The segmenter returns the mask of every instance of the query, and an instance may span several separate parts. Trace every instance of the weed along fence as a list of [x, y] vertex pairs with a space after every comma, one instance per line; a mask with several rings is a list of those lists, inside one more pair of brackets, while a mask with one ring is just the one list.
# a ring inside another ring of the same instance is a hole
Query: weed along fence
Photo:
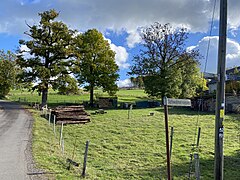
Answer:
[[68, 171], [69, 170], [73, 167], [78, 168], [78, 170], [76, 173], [76, 176], [79, 176], [80, 173], [82, 177], [86, 177], [87, 158], [88, 152], [89, 140], [86, 141], [86, 144], [84, 150], [83, 148], [84, 154], [82, 157], [83, 161], [82, 165], [83, 163], [82, 169], [79, 168], [81, 164], [73, 159], [77, 156], [79, 156], [79, 152], [76, 152], [77, 138], [76, 133], [75, 135], [74, 142], [70, 142], [74, 146], [73, 151], [69, 153], [73, 155], [69, 159], [69, 157], [64, 154], [66, 154], [65, 147], [66, 139], [64, 135], [64, 127], [69, 124], [85, 124], [90, 122], [90, 115], [85, 111], [84, 106], [80, 105], [81, 106], [60, 106], [53, 109], [49, 109], [46, 107], [42, 108], [42, 110], [41, 115], [47, 119], [48, 121], [49, 126], [53, 126], [53, 131], [54, 137], [57, 141], [58, 139], [59, 148], [61, 152], [63, 157], [65, 157], [67, 166]]

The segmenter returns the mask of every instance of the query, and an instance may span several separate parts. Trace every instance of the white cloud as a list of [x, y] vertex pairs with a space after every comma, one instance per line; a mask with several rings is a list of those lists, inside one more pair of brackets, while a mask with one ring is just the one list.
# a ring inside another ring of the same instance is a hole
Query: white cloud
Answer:
[[[214, 0], [200, 0], [196, 1], [188, 0], [139, 0], [123, 0], [119, 1], [113, 0], [67, 0], [57, 0], [59, 1], [51, 0], [9, 0], [1, 2], [0, 13], [1, 11], [0, 22], [0, 27], [4, 27], [8, 24], [7, 30], [0, 28], [0, 32], [14, 33], [18, 33], [22, 34], [27, 28], [25, 24], [25, 20], [31, 19], [38, 22], [37, 13], [53, 8], [60, 12], [60, 19], [61, 19], [72, 27], [84, 31], [90, 28], [97, 28], [103, 31], [106, 29], [110, 29], [118, 31], [124, 30], [131, 33], [129, 39], [133, 38], [132, 37], [131, 31], [135, 31], [140, 27], [147, 25], [156, 21], [163, 23], [170, 23], [174, 26], [181, 26], [183, 25], [189, 28], [192, 32], [201, 31], [207, 31], [209, 26], [209, 22], [211, 18]], [[238, 16], [238, 9], [240, 6], [240, 1], [236, 0], [232, 0], [228, 2], [229, 8], [229, 24], [232, 29], [240, 26], [240, 22]], [[220, 11], [217, 5], [216, 14]]]
[[[192, 46], [188, 48], [191, 49], [199, 49], [199, 50], [201, 54], [204, 58], [200, 60], [201, 62], [201, 70], [204, 71], [204, 68], [206, 59], [207, 47], [209, 39], [210, 39], [210, 45], [208, 59], [206, 67], [206, 72], [210, 72], [215, 73], [217, 72], [218, 50], [218, 36], [213, 36], [211, 37], [205, 37], [200, 40], [196, 46]], [[231, 39], [227, 38], [227, 42], [226, 59], [226, 67], [229, 68], [236, 66], [240, 66], [240, 44], [237, 42]]]
[[32, 55], [28, 52], [30, 52], [30, 49], [25, 45], [21, 45], [19, 48], [22, 53], [21, 53], [25, 59], [34, 58], [34, 55]]
[[126, 49], [127, 48], [125, 48], [121, 46], [116, 46], [116, 45], [112, 43], [110, 39], [105, 39], [108, 40], [109, 44], [110, 44], [110, 48], [116, 53], [115, 58], [117, 65], [121, 68], [125, 69], [129, 67], [130, 66], [128, 62], [127, 64], [128, 57], [128, 53]]
[[124, 79], [126, 80], [121, 80], [117, 81], [118, 88], [119, 87], [132, 87], [132, 83], [131, 83], [130, 79]]
[[138, 31], [132, 31], [128, 32], [129, 34], [126, 40], [127, 40], [127, 44], [129, 48], [133, 48], [135, 45], [136, 44], [140, 43], [141, 41], [141, 37]]
[[[46, 0], [6, 0], [1, 2], [0, 10], [1, 14], [0, 19], [0, 33], [17, 34], [23, 35], [24, 31], [28, 30], [25, 22], [31, 25], [39, 22], [39, 18], [38, 13], [51, 9], [57, 9], [55, 10], [61, 13], [58, 19], [63, 21], [71, 27], [69, 28], [77, 29], [82, 32], [90, 28], [96, 28], [103, 32], [108, 29], [118, 32], [124, 31], [128, 33], [128, 37], [126, 38], [126, 42], [129, 48], [134, 47], [136, 43], [140, 42], [139, 34], [137, 33], [139, 28], [150, 24], [157, 21], [161, 23], [170, 23], [174, 27], [180, 27], [184, 26], [188, 28], [190, 32], [207, 32], [209, 28], [209, 23], [211, 19], [214, 0], [199, 0], [195, 1], [189, 0], [125, 0], [118, 1], [114, 0]], [[236, 35], [236, 31], [238, 31], [240, 26], [239, 15], [240, 0], [232, 0], [228, 2], [228, 26], [233, 35]], [[126, 68], [130, 65], [127, 63], [128, 53], [124, 47], [111, 44], [111, 48], [116, 52], [116, 61], [120, 68]], [[228, 65], [237, 64], [238, 52], [227, 55], [229, 60]], [[215, 68], [216, 62], [215, 63], [216, 56], [217, 44], [213, 44], [212, 47], [215, 51], [210, 53], [212, 59], [211, 62]], [[206, 39], [203, 39], [198, 46], [202, 49], [203, 55], [205, 54], [206, 44]], [[215, 20], [219, 18], [219, 1], [217, 1], [215, 16]], [[236, 47], [236, 43], [232, 46]]]

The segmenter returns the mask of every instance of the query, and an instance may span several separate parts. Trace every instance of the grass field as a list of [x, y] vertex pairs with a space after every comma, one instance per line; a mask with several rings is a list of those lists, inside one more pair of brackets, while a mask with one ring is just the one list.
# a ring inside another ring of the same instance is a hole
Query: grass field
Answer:
[[[34, 158], [38, 166], [48, 172], [54, 173], [49, 175], [49, 179], [79, 179], [82, 171], [83, 157], [86, 141], [90, 140], [87, 165], [87, 175], [86, 179], [115, 179], [166, 179], [166, 161], [164, 117], [163, 110], [160, 106], [159, 108], [133, 109], [130, 114], [130, 118], [128, 120], [128, 110], [107, 110], [106, 114], [91, 115], [91, 122], [84, 125], [70, 125], [64, 126], [63, 134], [64, 140], [64, 155], [59, 145], [59, 132], [60, 126], [57, 126], [57, 132], [55, 137], [53, 131], [53, 124], [48, 125], [48, 120], [40, 116], [40, 111], [31, 110], [35, 120], [33, 131], [33, 150]], [[196, 141], [196, 122], [201, 128], [200, 147], [199, 151], [200, 163], [201, 179], [213, 179], [214, 155], [214, 121], [215, 117], [213, 114], [205, 113], [198, 114], [197, 112], [187, 109], [181, 109], [171, 108], [169, 111], [169, 125], [174, 127], [173, 147], [171, 163], [172, 163], [172, 171], [174, 179], [187, 179], [189, 170], [190, 153], [193, 153], [191, 145]], [[224, 149], [224, 171], [225, 179], [236, 180], [240, 178], [240, 119], [239, 115], [226, 115], [224, 124], [225, 128]], [[123, 92], [119, 92], [119, 98], [131, 97], [136, 100], [141, 96], [135, 92], [127, 91], [129, 93]], [[81, 164], [80, 167], [72, 167], [68, 170], [67, 157]], [[154, 112], [154, 116], [149, 115], [150, 112]], [[195, 179], [193, 173], [190, 179]], [[26, 99], [30, 97], [26, 93]], [[88, 110], [90, 114], [94, 110]], [[192, 171], [194, 173], [194, 163]], [[49, 99], [52, 98], [50, 93]]]
[[[84, 101], [89, 101], [89, 93], [85, 92], [83, 92], [78, 95], [60, 95], [55, 91], [51, 90], [49, 91], [48, 102], [49, 106], [53, 106], [61, 104], [75, 103], [74, 104], [78, 103], [78, 104], [83, 102]], [[151, 99], [144, 92], [144, 90], [137, 89], [135, 90], [121, 90], [117, 92], [118, 102], [134, 102], [140, 100], [144, 100]], [[34, 103], [37, 102], [41, 102], [41, 96], [39, 96], [37, 92], [32, 92], [34, 93], [29, 92], [26, 90], [22, 91], [18, 90], [12, 90], [10, 94], [9, 99], [15, 101], [30, 102]], [[94, 93], [97, 96], [107, 96], [107, 93], [104, 93], [100, 90], [95, 90]]]

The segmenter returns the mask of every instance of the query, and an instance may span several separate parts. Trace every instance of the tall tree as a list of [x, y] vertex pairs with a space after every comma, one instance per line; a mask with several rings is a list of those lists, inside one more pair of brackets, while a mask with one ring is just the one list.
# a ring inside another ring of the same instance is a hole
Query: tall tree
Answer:
[[134, 74], [143, 76], [145, 91], [149, 94], [153, 96], [163, 97], [165, 96], [172, 97], [176, 97], [180, 96], [181, 92], [180, 86], [182, 81], [181, 78], [181, 71], [178, 67], [179, 64], [183, 64], [187, 66], [187, 60], [190, 59], [195, 60], [199, 56], [198, 52], [193, 50], [187, 51], [184, 44], [188, 37], [188, 34], [185, 28], [177, 29], [172, 28], [170, 24], [166, 24], [162, 25], [157, 22], [143, 29], [141, 35], [143, 42], [143, 47], [140, 52], [140, 54], [135, 56], [133, 60], [134, 62], [133, 66], [131, 66], [131, 72], [128, 74]]
[[32, 82], [36, 84], [33, 89], [37, 89], [42, 95], [42, 106], [47, 104], [48, 89], [50, 84], [57, 88], [58, 79], [57, 77], [69, 74], [69, 68], [72, 64], [70, 58], [74, 56], [72, 45], [73, 45], [73, 38], [75, 31], [70, 30], [63, 22], [54, 20], [60, 15], [54, 10], [50, 10], [39, 14], [41, 19], [38, 25], [34, 25], [32, 26], [28, 25], [29, 31], [24, 33], [31, 39], [29, 41], [19, 40], [20, 46], [26, 46], [28, 56], [25, 55], [26, 51], [20, 51], [19, 56], [17, 62], [22, 69], [23, 69], [22, 78], [25, 82]]
[[108, 92], [110, 95], [114, 94], [117, 90], [116, 80], [117, 80], [119, 76], [117, 72], [118, 71], [118, 67], [115, 61], [115, 52], [111, 50], [110, 46], [107, 40], [105, 40], [102, 34], [95, 29], [91, 29], [80, 35], [76, 38], [77, 44], [76, 48], [79, 55], [76, 68], [75, 69], [75, 73], [78, 80], [81, 84], [84, 83], [86, 84], [86, 88], [90, 91], [90, 104], [92, 107], [93, 103], [94, 89], [96, 87], [102, 87], [104, 91]]
[[13, 86], [15, 82], [15, 74], [16, 76], [15, 67], [15, 62], [14, 62], [16, 58], [15, 54], [14, 54], [10, 51], [4, 52], [4, 50], [0, 50], [0, 97], [3, 97], [7, 95]]

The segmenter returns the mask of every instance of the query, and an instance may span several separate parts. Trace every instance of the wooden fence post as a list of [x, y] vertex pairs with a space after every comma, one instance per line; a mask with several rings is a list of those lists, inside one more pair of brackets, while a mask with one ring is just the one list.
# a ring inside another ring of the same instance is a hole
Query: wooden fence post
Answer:
[[86, 175], [86, 169], [87, 159], [88, 151], [89, 141], [86, 141], [86, 146], [84, 156], [84, 161], [83, 166], [82, 177], [85, 177]]
[[174, 129], [175, 128], [171, 127], [170, 141], [170, 157], [171, 159], [172, 149], [173, 139]]
[[165, 124], [165, 129], [166, 143], [166, 147], [167, 163], [167, 170], [168, 180], [171, 180], [171, 170], [170, 157], [169, 142], [168, 124], [168, 104], [167, 97], [164, 97], [164, 108]]
[[199, 146], [200, 136], [201, 130], [201, 126], [200, 128], [199, 126], [198, 131], [197, 144], [196, 145], [198, 149]]

